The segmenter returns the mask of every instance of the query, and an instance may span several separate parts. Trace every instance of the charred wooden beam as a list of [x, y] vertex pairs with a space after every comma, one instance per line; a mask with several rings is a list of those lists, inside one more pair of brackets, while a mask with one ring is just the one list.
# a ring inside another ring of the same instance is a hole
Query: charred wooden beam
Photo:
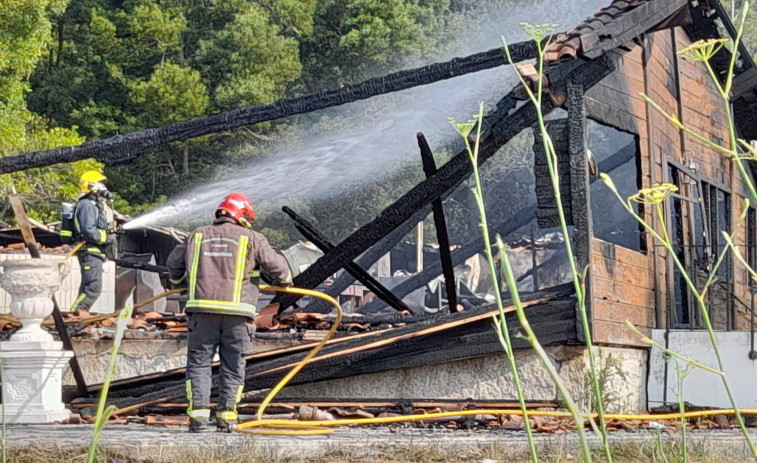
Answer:
[[[432, 176], [424, 180], [387, 208], [374, 220], [364, 225], [330, 252], [320, 258], [306, 270], [295, 278], [294, 284], [298, 287], [313, 288], [341, 268], [346, 263], [352, 261], [368, 248], [405, 222], [416, 212], [455, 187], [472, 173], [472, 169], [466, 151], [459, 153], [443, 166]], [[479, 147], [479, 162], [484, 163], [502, 146], [519, 133], [537, 121], [537, 116], [534, 106], [527, 104], [522, 106], [511, 114], [499, 107], [492, 113], [483, 118], [485, 129]], [[593, 61], [576, 60], [562, 64], [550, 71], [551, 88], [556, 92], [566, 92], [566, 85], [572, 82], [584, 84], [585, 88], [591, 87], [614, 70], [614, 64], [609, 58], [604, 56]], [[550, 98], [543, 101], [543, 113], [548, 113], [556, 107], [554, 100]], [[293, 303], [295, 298], [284, 298], [281, 306], [282, 310]]]
[[[534, 171], [536, 184], [537, 208], [538, 228], [551, 228], [560, 226], [559, 211], [554, 191], [544, 143], [539, 126], [535, 125], [533, 129], [535, 142], [533, 146], [534, 156]], [[568, 148], [568, 142], [567, 123], [565, 119], [546, 122], [546, 129], [557, 156], [557, 167], [562, 207], [568, 225], [573, 225], [572, 218], [571, 170]]]
[[[330, 398], [296, 399], [282, 398], [268, 404], [267, 409], [270, 413], [277, 412], [293, 411], [302, 405], [326, 409], [331, 408], [357, 408], [361, 410], [377, 412], [391, 410], [408, 414], [415, 410], [420, 409], [464, 410], [475, 409], [512, 409], [519, 408], [520, 402], [516, 400], [467, 399], [463, 400], [447, 399], [424, 399], [410, 398], [368, 399], [352, 398], [344, 399]], [[185, 414], [189, 403], [183, 402], [170, 402], [142, 408], [138, 413], [149, 414]], [[240, 414], [255, 414], [262, 403], [261, 398], [250, 397], [241, 399], [237, 408]], [[545, 400], [525, 400], [526, 408], [534, 409], [541, 408], [558, 408], [563, 404], [555, 400], [543, 399]], [[96, 406], [94, 402], [77, 404], [74, 408], [79, 409]], [[212, 408], [218, 404], [211, 403]]]
[[[415, 224], [429, 214], [431, 207], [427, 206], [420, 210], [402, 225], [394, 230], [388, 235], [377, 243], [362, 255], [355, 263], [363, 269], [368, 269], [377, 261], [386, 254], [405, 236], [411, 231]], [[347, 289], [355, 280], [349, 273], [343, 272], [331, 285], [318, 287], [326, 294], [335, 297]], [[316, 312], [331, 311], [331, 306], [326, 302], [319, 299], [307, 305], [304, 309], [305, 312]]]
[[[345, 265], [345, 270], [362, 283], [379, 298], [398, 311], [409, 310], [408, 306], [399, 298], [369, 274], [366, 270], [352, 262]], [[295, 221], [297, 230], [307, 239], [314, 243], [319, 249], [325, 253], [329, 252], [335, 247], [326, 238], [321, 235], [315, 227], [288, 207], [284, 206], [281, 210]]]
[[[393, 288], [394, 293], [400, 297], [404, 297], [435, 278], [442, 273], [441, 262], [435, 262], [428, 266], [422, 271], [402, 282]], [[493, 233], [506, 236], [527, 225], [535, 218], [535, 214], [537, 209], [535, 203], [522, 209], [512, 217], [492, 228]], [[464, 263], [468, 258], [484, 250], [483, 238], [478, 237], [451, 253], [451, 259], [453, 267]], [[368, 313], [377, 312], [385, 306], [380, 301], [373, 301], [364, 307], [364, 311]]]
[[[525, 207], [506, 220], [492, 227], [493, 232], [504, 237], [514, 232], [534, 220], [538, 204], [532, 204]], [[393, 292], [399, 297], [403, 297], [437, 277], [441, 272], [440, 263], [437, 262], [427, 267], [421, 272], [394, 287]], [[599, 163], [598, 168], [600, 172], [611, 172], [636, 156], [636, 146], [635, 142], [615, 154]], [[485, 248], [482, 237], [478, 237], [451, 253], [453, 265], [459, 265], [472, 256], [480, 252]], [[365, 306], [364, 310], [370, 312], [377, 312], [384, 307], [381, 301], [374, 301]], [[590, 183], [594, 182], [597, 178], [592, 178]]]
[[582, 35], [581, 40], [583, 55], [589, 58], [596, 58], [604, 53], [627, 43], [658, 25], [677, 13], [683, 8], [687, 6], [688, 0], [671, 0], [667, 1], [657, 1], [643, 2], [637, 7], [623, 14], [597, 29]]
[[[454, 266], [452, 262], [450, 244], [442, 200], [441, 198], [437, 198], [432, 203], [433, 215], [439, 247], [440, 259], [444, 277], [449, 310], [451, 312], [457, 312], [457, 302], [456, 287], [454, 271]], [[431, 149], [425, 137], [422, 133], [418, 133], [417, 137], [423, 165], [424, 172], [427, 178], [431, 177], [438, 171], [435, 162]]]
[[[588, 148], [586, 111], [583, 85], [577, 83], [568, 85], [568, 95], [567, 104], [568, 116], [566, 121], [567, 137], [567, 153], [569, 161], [570, 194], [572, 201], [572, 206], [570, 212], [570, 220], [574, 227], [571, 240], [574, 248], [575, 263], [578, 269], [589, 269], [591, 262], [592, 241], [593, 231], [590, 193], [591, 193], [588, 159], [587, 152]], [[577, 312], [576, 319], [576, 327], [578, 338], [585, 342], [584, 332], [581, 322], [581, 315]], [[585, 300], [591, 301], [590, 289], [591, 285], [586, 284]], [[636, 147], [635, 142], [632, 157], [636, 158]], [[586, 308], [587, 312], [592, 309], [590, 301]], [[588, 313], [589, 320], [593, 319]]]
[[[296, 98], [283, 99], [268, 105], [251, 106], [214, 115], [176, 123], [169, 126], [144, 130], [83, 143], [79, 145], [25, 153], [0, 159], [0, 174], [93, 158], [105, 163], [122, 162], [134, 159], [151, 147], [231, 130], [241, 127], [344, 104], [440, 81], [506, 64], [501, 47], [488, 51], [423, 67], [399, 72], [330, 90], [315, 93]], [[514, 62], [535, 58], [539, 52], [533, 40], [510, 45], [510, 49]]]
[[[491, 325], [491, 316], [499, 311], [492, 305], [474, 310], [442, 316], [412, 325], [386, 330], [373, 336], [345, 340], [339, 344], [328, 346], [296, 376], [292, 380], [291, 385], [423, 365], [501, 352], [499, 340]], [[570, 288], [562, 287], [552, 291], [528, 296], [526, 304], [536, 333], [545, 344], [557, 342], [576, 342], [574, 323], [575, 315], [572, 299], [561, 299], [570, 293]], [[109, 395], [109, 402], [121, 408], [126, 407], [137, 409], [154, 404], [183, 398], [185, 393], [184, 379], [177, 379], [123, 388]], [[303, 352], [266, 361], [247, 361], [245, 390], [258, 390], [271, 387], [307, 354]], [[512, 319], [510, 325], [514, 335], [520, 329], [511, 306], [507, 311]], [[527, 347], [526, 341], [520, 338], [516, 343], [517, 348]], [[214, 374], [214, 390], [217, 385], [217, 374]]]

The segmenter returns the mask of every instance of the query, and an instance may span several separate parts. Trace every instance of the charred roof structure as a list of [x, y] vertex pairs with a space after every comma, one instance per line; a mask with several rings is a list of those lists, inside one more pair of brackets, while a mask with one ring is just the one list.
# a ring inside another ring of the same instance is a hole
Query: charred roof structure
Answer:
[[[624, 196], [659, 182], [676, 183], [680, 192], [669, 199], [666, 222], [681, 259], [695, 276], [710, 270], [722, 243], [718, 238], [741, 213], [744, 186], [729, 160], [674, 126], [645, 104], [639, 93], [645, 93], [682, 122], [712, 140], [728, 140], [727, 117], [703, 65], [681, 58], [677, 52], [700, 39], [720, 38], [721, 31], [735, 36], [734, 28], [718, 0], [616, 0], [574, 28], [557, 36], [547, 49], [545, 114], [561, 108], [563, 116], [549, 120], [548, 127], [556, 148], [570, 234], [574, 245], [579, 268], [589, 267], [587, 289], [593, 339], [598, 344], [641, 348], [641, 341], [623, 325], [627, 319], [648, 333], [652, 329], [702, 327], [684, 283], [665, 253], [651, 243], [598, 180], [598, 172], [609, 173]], [[0, 172], [6, 173], [92, 157], [109, 164], [132, 160], [150, 146], [182, 140], [364, 99], [506, 64], [501, 50], [497, 49], [328, 91], [83, 144], [0, 159]], [[475, 357], [502, 351], [491, 323], [492, 306], [481, 306], [470, 311], [404, 318], [406, 326], [342, 337], [331, 341], [315, 363], [306, 367], [293, 383], [310, 382]], [[467, 154], [461, 151], [441, 167], [426, 165], [427, 178], [342, 242], [334, 244], [289, 209], [305, 237], [318, 242], [325, 255], [295, 278], [294, 286], [314, 289], [341, 269], [349, 269], [328, 290], [336, 295], [390, 249], [432, 210], [442, 237], [444, 232], [442, 201], [473, 172]], [[560, 257], [550, 254], [540, 264], [535, 257], [526, 275], [531, 279], [529, 319], [543, 343], [578, 344], [584, 337], [566, 279], [549, 278], [540, 273], [548, 260]], [[479, 160], [483, 164], [519, 134], [535, 130], [536, 110], [524, 101], [524, 90], [516, 86], [484, 117]], [[710, 293], [713, 321], [720, 330], [754, 330], [752, 292], [745, 272], [736, 271], [728, 258], [718, 274], [718, 282]], [[535, 223], [544, 231], [556, 225], [556, 208], [537, 137], [530, 174], [534, 201], [516, 209], [507, 219], [489, 228], [504, 237]], [[112, 401], [120, 407], [139, 408], [176, 400], [184, 395], [182, 370], [119, 381], [111, 387]], [[406, 279], [369, 306], [377, 311], [388, 304], [401, 309], [402, 298], [421, 286], [482, 251], [484, 243], [478, 237], [448, 253], [449, 245], [440, 250], [441, 259]], [[753, 121], [757, 118], [757, 72], [748, 52], [740, 46], [732, 100], [737, 128], [743, 138], [757, 138]], [[254, 354], [248, 358], [246, 390], [267, 388], [303, 356], [308, 345]], [[735, 237], [736, 244], [748, 247], [750, 263], [757, 262], [757, 217], [752, 210], [747, 225]], [[514, 62], [536, 59], [537, 48], [531, 42], [510, 45]], [[731, 52], [723, 47], [711, 63], [724, 78]], [[425, 160], [431, 154], [423, 134], [417, 136]], [[297, 300], [281, 298], [282, 312]], [[653, 222], [651, 210], [638, 210]], [[518, 331], [514, 317], [509, 326]]]

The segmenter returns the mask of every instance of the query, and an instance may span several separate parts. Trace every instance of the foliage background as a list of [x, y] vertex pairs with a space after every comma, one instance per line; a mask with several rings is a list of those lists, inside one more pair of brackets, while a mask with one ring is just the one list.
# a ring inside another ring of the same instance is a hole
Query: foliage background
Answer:
[[[530, 4], [525, 0], [208, 0], [6, 0], [0, 3], [0, 155], [4, 156], [32, 150], [50, 148], [168, 124], [239, 107], [270, 102], [359, 81], [402, 68], [433, 62], [448, 47], [461, 47], [449, 39], [473, 33], [465, 28], [493, 12]], [[77, 196], [76, 180], [83, 170], [104, 168], [120, 212], [136, 215], [185, 190], [217, 176], [287, 140], [308, 135], [297, 132], [298, 122], [310, 116], [274, 122], [156, 148], [126, 165], [102, 166], [91, 160], [2, 176], [0, 186], [7, 194], [13, 184], [22, 195], [32, 217], [46, 221], [57, 220], [59, 201]], [[333, 199], [292, 204], [293, 208], [309, 219], [334, 241], [342, 239], [423, 178], [420, 162], [395, 170], [357, 190]], [[484, 189], [490, 197], [533, 198], [521, 173], [499, 155], [483, 170]], [[455, 242], [476, 232], [476, 207], [467, 185], [446, 202]], [[279, 245], [288, 245], [300, 238], [282, 214], [266, 214], [257, 225]], [[525, 138], [507, 147], [520, 162], [531, 162], [530, 140]], [[335, 127], [353, 127], [348, 111], [327, 121]], [[5, 193], [0, 199], [0, 220], [13, 223]], [[493, 204], [502, 214], [524, 204]], [[757, 37], [757, 24], [750, 20], [747, 43]], [[440, 164], [460, 145], [436, 154]], [[374, 108], [377, 113], [391, 113], [390, 98], [384, 107]], [[429, 240], [433, 240], [433, 228], [429, 223]], [[535, 3], [534, 14], [544, 14]], [[502, 188], [517, 188], [515, 194]]]

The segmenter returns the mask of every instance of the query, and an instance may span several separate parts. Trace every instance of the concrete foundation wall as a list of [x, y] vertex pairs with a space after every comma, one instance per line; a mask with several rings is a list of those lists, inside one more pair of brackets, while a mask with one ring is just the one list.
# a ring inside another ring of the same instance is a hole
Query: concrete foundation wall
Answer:
[[[757, 395], [755, 395], [755, 385], [757, 381], [757, 360], [750, 360], [749, 353], [751, 348], [749, 332], [716, 332], [716, 337], [725, 367], [724, 369], [737, 404], [740, 408], [757, 409]], [[679, 365], [683, 376], [683, 400], [697, 406], [731, 408], [721, 377], [715, 374], [680, 361]], [[650, 406], [658, 406], [664, 403], [677, 403], [679, 389], [676, 362], [672, 360], [666, 364], [666, 360], [661, 350], [653, 348], [650, 357], [649, 394]], [[669, 349], [706, 365], [717, 369], [717, 360], [707, 331], [674, 330], [669, 333]], [[665, 330], [652, 330], [652, 339], [665, 346]]]
[[[513, 399], [518, 398], [506, 354], [495, 354], [488, 356], [408, 369], [401, 369], [310, 384], [287, 387], [280, 392], [279, 397], [294, 398], [404, 398], [493, 399]], [[647, 350], [640, 349], [597, 347], [596, 356], [608, 411], [617, 412], [646, 410], [646, 372]], [[591, 398], [586, 349], [581, 347], [552, 346], [546, 349], [573, 398], [584, 410], [588, 410]], [[559, 399], [556, 389], [537, 357], [529, 349], [515, 352], [518, 369], [528, 400], [548, 400]]]
[[[148, 333], [153, 335], [153, 339], [124, 339], [120, 347], [116, 373], [114, 379], [120, 379], [182, 367], [186, 366], [186, 336], [169, 336], [165, 339], [159, 339], [152, 333]], [[74, 348], [87, 384], [94, 384], [101, 383], [104, 377], [113, 343], [111, 339], [73, 339]], [[63, 384], [70, 385], [76, 384], [69, 367], [65, 368], [63, 378]], [[136, 332], [136, 336], [148, 334]]]
[[[340, 399], [381, 398], [516, 399], [517, 395], [506, 355], [502, 353], [476, 358], [420, 367], [396, 370], [288, 387], [280, 391], [279, 398], [333, 398]], [[647, 351], [642, 349], [598, 347], [595, 355], [607, 409], [612, 412], [632, 412], [646, 409], [646, 379]], [[182, 334], [165, 333], [162, 340], [153, 333], [127, 332], [128, 338], [123, 341], [118, 359], [116, 378], [125, 378], [183, 367], [186, 362], [186, 337]], [[591, 397], [586, 349], [581, 347], [552, 346], [545, 349], [575, 401], [587, 412], [590, 408]], [[518, 350], [515, 357], [528, 400], [549, 400], [560, 399], [550, 378], [538, 359], [530, 350]], [[103, 379], [112, 346], [112, 340], [73, 340], [78, 359], [88, 384], [100, 383]], [[260, 351], [283, 346], [269, 341], [256, 341], [256, 350]], [[75, 384], [68, 368], [64, 371], [64, 384]]]
[[[114, 379], [119, 379], [186, 367], [187, 342], [186, 333], [164, 333], [127, 330], [119, 351], [116, 375]], [[96, 384], [102, 382], [108, 362], [113, 343], [112, 339], [89, 339], [73, 338], [72, 341], [87, 384]], [[270, 337], [265, 334], [257, 334], [253, 344], [255, 352], [259, 352], [293, 346], [302, 342], [300, 335]], [[75, 384], [70, 368], [66, 367], [62, 382], [67, 385]]]

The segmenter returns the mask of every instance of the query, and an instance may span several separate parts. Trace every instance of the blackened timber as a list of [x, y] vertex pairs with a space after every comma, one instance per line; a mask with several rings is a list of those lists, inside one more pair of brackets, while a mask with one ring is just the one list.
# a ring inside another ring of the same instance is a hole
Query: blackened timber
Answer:
[[[345, 267], [345, 270], [362, 283], [379, 298], [398, 311], [409, 310], [408, 306], [361, 267], [350, 261]], [[284, 206], [281, 210], [291, 217], [296, 223], [295, 227], [304, 237], [312, 242], [324, 253], [330, 252], [334, 246], [311, 224], [288, 207]]]
[[[403, 297], [435, 278], [441, 273], [440, 263], [436, 262], [428, 266], [421, 272], [414, 275], [396, 286], [392, 289], [393, 293], [399, 297]], [[493, 232], [505, 237], [534, 220], [537, 207], [535, 203], [525, 207], [506, 220], [492, 227]], [[600, 172], [610, 173], [618, 167], [636, 157], [636, 144], [633, 142], [617, 153], [599, 163], [598, 168]], [[478, 237], [451, 253], [453, 265], [459, 265], [472, 256], [484, 250], [483, 238]], [[373, 301], [363, 308], [366, 313], [377, 312], [384, 307], [381, 301]], [[590, 184], [598, 179], [592, 178]]]
[[[436, 363], [479, 356], [503, 351], [491, 322], [491, 316], [499, 311], [495, 306], [490, 305], [468, 311], [443, 315], [411, 325], [390, 329], [373, 336], [347, 340], [338, 344], [327, 346], [297, 375], [290, 381], [292, 385]], [[559, 342], [576, 342], [574, 304], [572, 298], [564, 299], [573, 290], [568, 285], [524, 297], [528, 317], [536, 333], [544, 344]], [[109, 394], [109, 403], [121, 408], [135, 406], [139, 407], [184, 398], [185, 386], [182, 380], [175, 380], [122, 390], [119, 397]], [[246, 368], [245, 390], [258, 390], [271, 387], [308, 353], [302, 352], [265, 361], [248, 361]], [[514, 336], [520, 329], [512, 307], [506, 309], [517, 349], [528, 347], [526, 340]], [[217, 387], [217, 374], [213, 374], [213, 390]]]
[[[414, 225], [430, 213], [430, 206], [426, 206], [417, 212], [407, 221], [373, 246], [360, 257], [355, 263], [363, 269], [368, 269], [377, 261], [386, 254], [406, 235], [417, 225]], [[348, 288], [355, 280], [349, 273], [343, 272], [331, 285], [319, 288], [325, 293], [334, 298]], [[319, 299], [307, 305], [304, 309], [305, 312], [316, 312], [331, 311], [331, 306], [326, 302]]]
[[[357, 256], [405, 222], [416, 212], [456, 186], [471, 174], [472, 169], [467, 152], [462, 151], [445, 164], [432, 176], [424, 180], [384, 210], [377, 218], [363, 226], [328, 253], [320, 258], [306, 270], [295, 278], [294, 286], [306, 288], [314, 288], [338, 270], [347, 262], [353, 261]], [[525, 104], [511, 114], [498, 109], [483, 118], [485, 128], [479, 148], [479, 163], [484, 163], [502, 146], [519, 133], [537, 121], [537, 113], [532, 104]], [[564, 90], [567, 84], [572, 82], [584, 84], [585, 88], [590, 88], [614, 70], [614, 64], [606, 55], [592, 61], [575, 60], [560, 65], [550, 72], [551, 88], [555, 91]], [[546, 98], [542, 103], [542, 111], [546, 114], [552, 111], [557, 105], [552, 98]]]
[[[410, 277], [393, 288], [393, 292], [399, 297], [403, 297], [419, 288], [438, 276], [442, 271], [441, 266], [441, 262], [434, 262], [422, 271]], [[492, 228], [493, 232], [502, 236], [506, 236], [529, 224], [535, 217], [537, 209], [535, 203], [523, 208], [512, 217]], [[451, 258], [453, 267], [464, 263], [467, 259], [476, 254], [484, 250], [483, 238], [478, 237], [460, 248], [451, 253]], [[380, 301], [373, 301], [364, 307], [363, 312], [368, 313], [377, 312], [385, 306]]]
[[[570, 212], [570, 220], [574, 227], [573, 233], [571, 238], [574, 250], [575, 262], [579, 271], [586, 268], [588, 274], [591, 261], [591, 239], [593, 235], [588, 158], [587, 153], [588, 149], [586, 111], [584, 93], [584, 87], [579, 83], [568, 85], [568, 95], [567, 104], [568, 116], [566, 121], [567, 127], [567, 153], [569, 158], [570, 192], [572, 200]], [[580, 312], [581, 308], [577, 306], [576, 328], [579, 339], [585, 341], [584, 332]], [[584, 301], [591, 301], [590, 287], [587, 283]], [[591, 304], [586, 304], [586, 317], [591, 320]], [[636, 158], [634, 149], [632, 156]]]
[[[491, 399], [458, 399], [398, 398], [348, 398], [344, 399], [323, 397], [306, 399], [290, 398], [277, 398], [267, 406], [267, 410], [286, 409], [291, 410], [301, 405], [323, 408], [329, 408], [333, 407], [346, 408], [375, 409], [398, 408], [402, 409], [435, 408], [459, 410], [475, 408], [482, 409], [513, 409], [519, 407], [519, 401]], [[170, 410], [180, 414], [186, 413], [187, 403], [180, 402], [178, 403], [166, 403], [144, 410], [145, 413], [168, 414]], [[528, 408], [557, 408], [562, 404], [558, 401], [547, 398], [542, 400], [526, 400], [525, 403]], [[254, 412], [263, 403], [259, 397], [245, 397], [239, 403], [239, 407], [249, 407]], [[95, 405], [94, 403], [76, 405], [77, 408]]]
[[[323, 109], [436, 82], [500, 66], [506, 64], [501, 47], [487, 51], [441, 63], [432, 64], [424, 67], [402, 71], [333, 89], [294, 98], [283, 99], [271, 104], [246, 107], [214, 115], [176, 123], [163, 127], [143, 130], [84, 143], [80, 145], [26, 153], [0, 158], [0, 174], [92, 158], [106, 163], [123, 162], [133, 160], [151, 147], [231, 130], [241, 127]], [[511, 53], [515, 62], [535, 58], [539, 53], [533, 40], [510, 45]]]
[[599, 28], [582, 35], [581, 40], [583, 55], [589, 58], [596, 58], [607, 51], [625, 44], [651, 29], [669, 17], [674, 15], [687, 5], [687, 0], [670, 0], [666, 1], [656, 1], [642, 2], [641, 5], [621, 15]]
[[[538, 224], [539, 228], [551, 228], [560, 226], [558, 206], [552, 182], [548, 158], [544, 141], [541, 134], [539, 125], [535, 125], [533, 129], [534, 133], [534, 170], [536, 185], [535, 187], [538, 207], [537, 212]], [[546, 121], [545, 127], [555, 151], [562, 207], [566, 217], [567, 225], [572, 225], [572, 212], [571, 177], [568, 153], [568, 132], [566, 119]]]
[[[454, 266], [452, 262], [450, 244], [443, 205], [441, 198], [437, 198], [432, 203], [433, 218], [436, 230], [437, 239], [439, 246], [440, 260], [442, 267], [449, 310], [451, 312], [457, 312], [457, 302], [456, 287], [454, 271]], [[425, 137], [422, 133], [418, 133], [417, 138], [420, 150], [424, 172], [427, 178], [435, 174], [437, 170], [432, 151]]]

